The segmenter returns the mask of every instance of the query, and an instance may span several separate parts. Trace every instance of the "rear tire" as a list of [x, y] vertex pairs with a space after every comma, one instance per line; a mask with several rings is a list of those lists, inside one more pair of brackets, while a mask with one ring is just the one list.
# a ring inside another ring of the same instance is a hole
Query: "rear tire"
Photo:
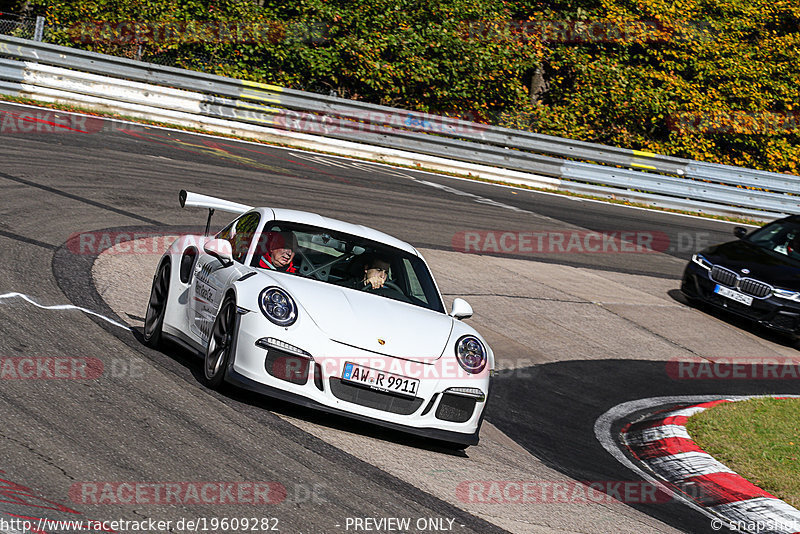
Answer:
[[218, 390], [223, 386], [228, 367], [232, 360], [235, 346], [236, 326], [236, 303], [234, 298], [228, 294], [225, 298], [214, 322], [205, 355], [204, 362], [204, 384], [211, 389]]
[[163, 324], [169, 293], [171, 265], [169, 261], [165, 261], [159, 268], [153, 280], [150, 296], [144, 322], [143, 335], [145, 344], [153, 348], [157, 348], [161, 344]]

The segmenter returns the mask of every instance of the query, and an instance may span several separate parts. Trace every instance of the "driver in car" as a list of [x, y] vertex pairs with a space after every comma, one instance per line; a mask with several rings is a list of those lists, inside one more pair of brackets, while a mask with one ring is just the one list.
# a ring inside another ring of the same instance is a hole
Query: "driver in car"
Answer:
[[397, 285], [396, 283], [389, 279], [391, 263], [387, 258], [377, 255], [367, 255], [363, 260], [363, 276], [359, 279], [351, 280], [349, 284], [350, 288], [369, 292], [403, 302], [410, 302], [408, 298]]
[[258, 266], [262, 268], [291, 273], [296, 273], [297, 269], [293, 264], [293, 260], [295, 255], [296, 243], [295, 238], [293, 233], [288, 231], [284, 232], [274, 231], [269, 231], [265, 235], [266, 253], [258, 260]]
[[361, 281], [361, 287], [371, 286], [371, 289], [378, 289], [383, 287], [389, 276], [390, 264], [386, 259], [379, 257], [373, 257], [368, 259], [364, 266], [364, 275]]
[[800, 256], [800, 229], [793, 234], [788, 234], [786, 242], [774, 248], [774, 250], [782, 254], [789, 255], [796, 257]]

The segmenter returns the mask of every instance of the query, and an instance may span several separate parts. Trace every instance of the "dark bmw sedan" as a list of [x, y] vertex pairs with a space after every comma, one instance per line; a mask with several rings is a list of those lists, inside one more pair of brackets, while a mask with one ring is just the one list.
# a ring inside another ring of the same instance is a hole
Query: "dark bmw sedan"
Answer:
[[707, 248], [695, 254], [685, 269], [681, 289], [690, 300], [701, 301], [748, 318], [774, 330], [800, 336], [800, 216], [795, 215], [772, 222], [748, 234], [746, 229], [738, 226], [733, 233], [740, 239]]

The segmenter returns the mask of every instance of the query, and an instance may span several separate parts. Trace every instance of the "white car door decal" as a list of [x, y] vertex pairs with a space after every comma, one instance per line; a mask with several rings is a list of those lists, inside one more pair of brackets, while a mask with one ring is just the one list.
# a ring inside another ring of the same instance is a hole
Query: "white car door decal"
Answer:
[[192, 314], [191, 329], [194, 334], [199, 336], [204, 343], [208, 339], [219, 302], [218, 293], [220, 288], [216, 285], [217, 279], [212, 275], [215, 271], [220, 270], [221, 264], [218, 260], [212, 259], [206, 262], [198, 261], [194, 278], [191, 310]]
[[202, 342], [206, 343], [210, 336], [211, 330], [218, 310], [220, 306], [224, 290], [234, 278], [242, 275], [242, 265], [236, 264], [223, 268], [221, 262], [215, 258], [204, 262], [201, 258], [198, 262], [198, 267], [194, 276], [192, 302], [191, 310], [193, 315], [191, 323], [192, 332], [200, 338]]

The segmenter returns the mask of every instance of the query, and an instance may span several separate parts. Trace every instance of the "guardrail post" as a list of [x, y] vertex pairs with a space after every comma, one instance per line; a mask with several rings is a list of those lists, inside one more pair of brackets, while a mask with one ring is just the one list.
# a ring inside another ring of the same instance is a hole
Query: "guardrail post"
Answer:
[[45, 20], [44, 16], [37, 16], [33, 40], [41, 42], [43, 39], [43, 35]]

